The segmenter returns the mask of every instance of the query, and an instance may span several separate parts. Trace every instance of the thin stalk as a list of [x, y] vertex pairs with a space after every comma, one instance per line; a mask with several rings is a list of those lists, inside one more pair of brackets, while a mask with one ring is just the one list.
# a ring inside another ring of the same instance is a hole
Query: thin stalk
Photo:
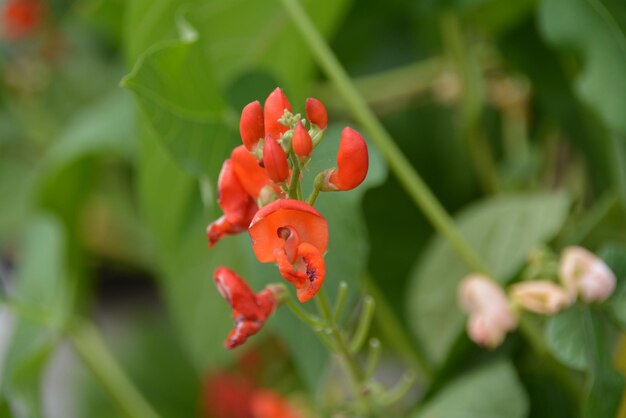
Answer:
[[68, 336], [78, 354], [100, 382], [105, 390], [127, 418], [158, 418], [159, 416], [142, 396], [107, 349], [105, 344], [95, 327], [86, 321], [80, 321], [68, 329]]
[[300, 179], [301, 169], [300, 164], [296, 156], [290, 151], [290, 161], [291, 159], [293, 169], [292, 170], [291, 182], [289, 186], [288, 193], [288, 197], [291, 199], [298, 199], [298, 188], [300, 183]]
[[348, 285], [345, 281], [341, 281], [338, 288], [338, 293], [337, 297], [333, 311], [332, 320], [333, 323], [337, 323], [340, 318], [347, 296]]
[[283, 300], [287, 305], [290, 310], [301, 320], [313, 328], [318, 328], [324, 325], [320, 320], [302, 309], [295, 303], [290, 295]]
[[478, 177], [484, 190], [490, 193], [497, 191], [499, 187], [499, 179], [496, 165], [485, 134], [480, 126], [484, 103], [484, 85], [481, 68], [465, 41], [458, 17], [453, 13], [446, 13], [442, 19], [442, 34], [446, 48], [456, 68], [457, 73], [462, 81], [463, 93], [461, 104], [461, 112], [462, 132], [473, 160]]
[[373, 376], [378, 364], [380, 357], [381, 349], [381, 345], [380, 341], [376, 338], [372, 338], [369, 342], [369, 346], [368, 355], [365, 367], [365, 371], [364, 376], [365, 380], [369, 380]]
[[354, 118], [362, 125], [385, 158], [391, 169], [412, 199], [439, 232], [447, 239], [463, 261], [474, 271], [483, 273], [487, 271], [484, 264], [464, 238], [454, 224], [452, 219], [404, 155], [356, 89], [350, 78], [297, 0], [281, 0], [285, 8], [308, 44], [314, 56], [330, 80], [344, 99]]
[[364, 380], [364, 376], [359, 367], [356, 361], [352, 355], [344, 338], [337, 327], [332, 321], [332, 316], [330, 307], [326, 293], [321, 289], [315, 297], [321, 317], [327, 322], [330, 337], [336, 348], [336, 352], [342, 360], [347, 371], [349, 379], [353, 388], [354, 394], [360, 407], [366, 410], [368, 416], [371, 412], [371, 408], [368, 396], [363, 393], [362, 387]]
[[351, 353], [357, 353], [360, 349], [365, 341], [366, 341], [374, 313], [375, 307], [375, 300], [369, 295], [364, 298], [363, 307], [356, 330], [350, 344], [349, 348]]

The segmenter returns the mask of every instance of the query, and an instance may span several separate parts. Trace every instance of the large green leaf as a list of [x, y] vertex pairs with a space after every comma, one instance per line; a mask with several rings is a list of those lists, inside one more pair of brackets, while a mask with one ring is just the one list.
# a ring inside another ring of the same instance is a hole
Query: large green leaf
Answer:
[[193, 174], [200, 175], [208, 172], [214, 176], [235, 143], [236, 139], [233, 130], [227, 125], [227, 108], [212, 73], [213, 66], [206, 60], [194, 28], [180, 18], [180, 38], [176, 40], [167, 40], [155, 45], [140, 57], [132, 72], [121, 83], [134, 92], [150, 126], [158, 137], [183, 166]]
[[512, 365], [507, 360], [499, 360], [491, 364], [480, 368], [460, 377], [449, 384], [419, 413], [414, 416], [415, 418], [522, 418], [527, 416], [528, 406], [526, 395]]
[[[550, 239], [558, 231], [565, 220], [570, 200], [563, 194], [548, 194], [501, 196], [474, 205], [456, 217], [456, 222], [462, 234], [475, 251], [484, 261], [496, 280], [505, 283], [522, 265], [533, 248]], [[438, 363], [445, 358], [451, 346], [463, 328], [464, 318], [456, 303], [457, 287], [462, 278], [470, 272], [451, 247], [441, 236], [436, 236], [431, 242], [413, 272], [407, 297], [409, 322], [415, 335], [421, 340], [429, 357]]]
[[601, 248], [598, 254], [607, 264], [615, 274], [617, 281], [616, 289], [611, 297], [608, 301], [608, 309], [619, 323], [624, 331], [626, 328], [626, 246], [622, 245], [609, 244]]
[[557, 47], [572, 47], [582, 55], [584, 62], [582, 71], [577, 80], [576, 86], [581, 98], [597, 111], [607, 125], [622, 135], [626, 134], [626, 119], [623, 114], [626, 107], [626, 78], [622, 75], [626, 74], [626, 37], [622, 25], [624, 21], [624, 2], [608, 0], [541, 0], [539, 14], [542, 31], [548, 40]]
[[584, 370], [588, 367], [585, 346], [585, 333], [581, 325], [584, 319], [584, 312], [578, 307], [572, 307], [562, 312], [549, 318], [545, 328], [545, 340], [548, 347], [554, 356], [569, 367], [579, 370]]
[[9, 401], [15, 417], [40, 417], [39, 402], [41, 398], [40, 389], [40, 380], [49, 356], [54, 348], [70, 309], [70, 303], [67, 272], [65, 265], [65, 241], [62, 229], [53, 218], [40, 216], [31, 220], [23, 238], [23, 250], [17, 278], [14, 300], [15, 312], [18, 316], [4, 360], [5, 368], [2, 375], [2, 391]]

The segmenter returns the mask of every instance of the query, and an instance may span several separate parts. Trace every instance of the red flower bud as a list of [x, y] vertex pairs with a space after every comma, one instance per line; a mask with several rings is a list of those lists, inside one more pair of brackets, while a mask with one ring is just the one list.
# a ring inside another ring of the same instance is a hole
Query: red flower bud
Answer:
[[277, 183], [284, 182], [289, 176], [289, 167], [286, 154], [281, 146], [271, 135], [267, 135], [264, 143], [263, 152], [263, 164], [268, 175], [271, 180]]
[[305, 108], [307, 117], [310, 122], [318, 126], [319, 129], [325, 129], [327, 125], [328, 117], [327, 112], [323, 104], [318, 100], [314, 98], [307, 98]]
[[245, 281], [233, 271], [225, 267], [218, 267], [214, 273], [214, 278], [216, 286], [220, 294], [233, 309], [233, 316], [235, 320], [234, 328], [229, 335], [225, 343], [226, 349], [232, 349], [242, 344], [251, 336], [257, 333], [262, 327], [267, 319], [274, 311], [278, 303], [276, 298], [270, 289], [265, 289], [257, 294], [254, 294]]
[[294, 131], [292, 142], [292, 146], [294, 151], [297, 156], [302, 157], [309, 157], [312, 151], [313, 147], [312, 140], [307, 130], [302, 123], [298, 123]]
[[368, 152], [366, 143], [361, 135], [354, 129], [347, 127], [342, 132], [337, 158], [337, 168], [330, 171], [327, 180], [321, 189], [326, 191], [339, 190], [345, 191], [353, 189], [363, 182], [367, 174], [369, 162], [368, 161]]
[[249, 151], [254, 152], [260, 139], [264, 137], [264, 119], [262, 107], [259, 101], [254, 101], [245, 106], [242, 111], [240, 121], [240, 134], [244, 145]]
[[300, 411], [293, 406], [285, 399], [277, 393], [270, 390], [265, 390], [261, 389], [254, 392], [252, 398], [251, 407], [254, 418], [302, 418], [303, 416]]
[[264, 105], [264, 118], [265, 134], [268, 134], [275, 138], [280, 139], [281, 134], [289, 130], [289, 127], [282, 125], [278, 120], [283, 117], [285, 109], [291, 112], [291, 106], [287, 98], [281, 89], [278, 86], [267, 98]]

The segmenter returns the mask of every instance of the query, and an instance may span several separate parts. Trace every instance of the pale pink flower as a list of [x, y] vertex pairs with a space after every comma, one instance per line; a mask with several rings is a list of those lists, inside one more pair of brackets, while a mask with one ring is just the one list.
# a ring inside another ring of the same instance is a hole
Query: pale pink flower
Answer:
[[571, 304], [573, 300], [570, 294], [560, 286], [554, 283], [547, 281], [528, 281], [515, 284], [509, 289], [509, 294], [512, 300], [524, 309], [533, 312], [546, 315], [551, 315], [560, 311]]
[[584, 302], [601, 302], [606, 300], [612, 293], [615, 288], [616, 283], [616, 279], [614, 274], [611, 270], [601, 259], [582, 247], [570, 246], [565, 249], [562, 254], [559, 267], [559, 273], [560, 279], [572, 297], [579, 295]]
[[458, 296], [459, 304], [463, 310], [469, 314], [467, 325], [467, 331], [470, 338], [476, 343], [483, 346], [494, 348], [501, 344], [507, 333], [517, 327], [517, 318], [510, 306], [505, 294], [500, 285], [484, 276], [474, 274], [463, 279], [458, 288]]

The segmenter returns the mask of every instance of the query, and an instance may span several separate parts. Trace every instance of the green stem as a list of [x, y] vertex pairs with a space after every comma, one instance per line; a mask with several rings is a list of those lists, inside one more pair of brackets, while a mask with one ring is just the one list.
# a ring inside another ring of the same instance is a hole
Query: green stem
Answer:
[[338, 288], [337, 298], [336, 299], [334, 308], [332, 318], [333, 323], [337, 323], [340, 319], [347, 296], [348, 285], [345, 281], [341, 281]]
[[374, 313], [375, 307], [375, 300], [370, 296], [366, 296], [363, 302], [363, 308], [359, 320], [358, 325], [350, 344], [349, 349], [351, 353], [357, 353], [360, 349], [366, 340], [370, 327]]
[[293, 169], [292, 171], [291, 182], [289, 186], [288, 193], [288, 197], [291, 199], [297, 199], [298, 187], [300, 183], [300, 177], [301, 169], [300, 164], [297, 158], [294, 154], [290, 152], [290, 157], [292, 164]]
[[298, 0], [281, 0], [284, 6], [303, 36], [321, 67], [342, 96], [355, 119], [364, 127], [387, 161], [391, 169], [412, 199], [439, 232], [447, 239], [463, 261], [474, 271], [483, 273], [487, 270], [484, 264], [464, 238], [454, 224], [451, 218], [416, 171], [411, 165], [364, 100], [359, 94], [346, 72], [302, 8]]
[[372, 412], [368, 396], [363, 392], [362, 387], [364, 380], [364, 375], [361, 371], [356, 361], [351, 353], [343, 335], [341, 333], [334, 322], [326, 293], [321, 289], [315, 297], [321, 317], [326, 321], [330, 336], [337, 351], [336, 352], [341, 358], [348, 373], [349, 378], [353, 387], [354, 395], [358, 402], [360, 408], [368, 415]]
[[284, 300], [290, 310], [301, 320], [313, 328], [318, 328], [324, 324], [317, 318], [302, 309], [293, 301], [292, 297], [288, 293], [288, 296]]
[[480, 66], [465, 41], [458, 17], [453, 13], [446, 13], [442, 18], [442, 33], [445, 45], [462, 82], [463, 92], [461, 105], [462, 131], [474, 163], [475, 168], [483, 188], [486, 192], [493, 193], [499, 188], [499, 180], [496, 165], [485, 134], [480, 125], [484, 102], [484, 94], [482, 71]]
[[86, 321], [78, 321], [68, 328], [68, 336], [78, 354], [94, 374], [111, 397], [116, 403], [125, 416], [132, 418], [158, 418], [159, 416], [142, 396], [123, 371], [106, 347], [104, 342], [95, 327]]

